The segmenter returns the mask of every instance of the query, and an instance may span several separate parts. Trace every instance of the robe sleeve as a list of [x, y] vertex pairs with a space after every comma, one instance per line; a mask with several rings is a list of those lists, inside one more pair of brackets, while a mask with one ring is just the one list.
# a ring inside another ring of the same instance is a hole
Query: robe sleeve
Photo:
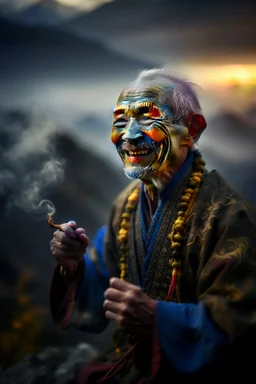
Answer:
[[104, 293], [109, 285], [109, 274], [104, 263], [104, 239], [106, 231], [106, 227], [102, 226], [96, 234], [90, 246], [78, 268], [76, 275], [72, 280], [68, 280], [59, 273], [59, 266], [55, 268], [50, 290], [50, 304], [52, 316], [56, 324], [64, 328], [73, 326], [83, 331], [93, 333], [98, 333], [104, 330], [109, 321], [105, 318], [103, 309]]
[[170, 302], [163, 302], [159, 301], [157, 309], [157, 325], [158, 337], [161, 347], [174, 369], [180, 373], [194, 373], [206, 369], [219, 367], [223, 360], [223, 356], [221, 353], [221, 347], [228, 343], [228, 339], [226, 334], [218, 328], [209, 315], [207, 310], [203, 302], [196, 304], [179, 304]]
[[250, 359], [249, 348], [254, 346], [256, 335], [256, 218], [255, 209], [243, 201], [237, 201], [231, 198], [228, 202], [220, 204], [222, 208], [208, 215], [202, 233], [197, 228], [197, 235], [201, 234], [202, 241], [199, 262], [197, 290], [198, 303], [194, 304], [158, 302], [157, 317], [157, 329], [159, 342], [164, 353], [175, 370], [181, 374], [202, 372], [206, 370], [214, 372], [216, 368], [231, 366], [236, 370], [236, 364], [241, 366]]

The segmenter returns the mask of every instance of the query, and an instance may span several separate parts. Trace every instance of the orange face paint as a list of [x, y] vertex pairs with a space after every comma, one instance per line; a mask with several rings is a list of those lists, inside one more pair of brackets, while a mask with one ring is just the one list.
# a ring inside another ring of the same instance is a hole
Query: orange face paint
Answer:
[[124, 132], [122, 131], [118, 132], [115, 130], [113, 130], [110, 137], [112, 142], [116, 145], [120, 139]]
[[151, 129], [146, 131], [145, 129], [144, 133], [148, 136], [152, 139], [152, 140], [157, 142], [161, 142], [163, 141], [165, 137], [164, 133], [157, 128], [152, 127], [154, 128]]
[[153, 108], [150, 108], [149, 112], [147, 114], [148, 117], [154, 118], [158, 118], [162, 117], [162, 114], [160, 110], [155, 106], [151, 107]]
[[117, 107], [113, 113], [114, 120], [115, 119], [116, 119], [127, 112], [127, 106], [126, 108], [118, 107], [118, 109]]

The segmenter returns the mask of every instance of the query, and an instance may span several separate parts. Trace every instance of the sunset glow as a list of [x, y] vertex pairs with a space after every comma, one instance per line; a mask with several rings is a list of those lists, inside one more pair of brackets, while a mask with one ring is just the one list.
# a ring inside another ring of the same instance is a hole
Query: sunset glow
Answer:
[[256, 85], [256, 64], [247, 64], [240, 65], [236, 64], [232, 65], [228, 64], [229, 65], [221, 65], [189, 66], [186, 70], [187, 75], [200, 85], [227, 86], [239, 85], [243, 86]]
[[66, 6], [74, 7], [82, 10], [89, 11], [105, 3], [108, 3], [113, 1], [111, 0], [57, 0], [57, 2]]

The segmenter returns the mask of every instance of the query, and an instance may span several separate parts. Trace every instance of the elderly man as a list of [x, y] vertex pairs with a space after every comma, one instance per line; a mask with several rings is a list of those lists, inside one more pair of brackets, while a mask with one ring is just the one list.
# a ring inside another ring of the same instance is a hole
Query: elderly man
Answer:
[[89, 240], [83, 228], [78, 228], [73, 221], [61, 225], [61, 230], [56, 231], [50, 245], [51, 252], [57, 262], [51, 288], [51, 310], [55, 322], [64, 328], [73, 325], [87, 332], [101, 332], [111, 319], [116, 325], [115, 342], [110, 352], [102, 359], [87, 365], [79, 375], [78, 383], [165, 383], [174, 380], [178, 382], [195, 377], [199, 379], [221, 378], [225, 372], [230, 379], [241, 373], [244, 377], [253, 369], [253, 353], [248, 350], [255, 345], [256, 327], [256, 210], [215, 171], [208, 172], [196, 144], [206, 125], [197, 97], [192, 84], [171, 74], [166, 69], [154, 69], [141, 72], [138, 77], [121, 92], [115, 109], [111, 138], [123, 162], [125, 173], [132, 181], [114, 202], [108, 224], [100, 228], [88, 250]]

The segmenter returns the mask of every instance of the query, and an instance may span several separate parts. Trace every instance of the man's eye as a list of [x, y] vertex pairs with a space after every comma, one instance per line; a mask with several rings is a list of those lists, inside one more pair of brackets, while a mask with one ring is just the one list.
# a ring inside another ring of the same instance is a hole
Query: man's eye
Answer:
[[147, 106], [142, 106], [138, 109], [138, 113], [141, 114], [146, 114], [150, 112], [150, 108]]
[[154, 119], [153, 119], [149, 117], [145, 116], [141, 119], [140, 120], [141, 124], [145, 125], [149, 125], [153, 123]]
[[114, 122], [114, 126], [118, 128], [122, 128], [126, 126], [127, 124], [127, 120], [123, 119], [118, 119], [118, 120]]

